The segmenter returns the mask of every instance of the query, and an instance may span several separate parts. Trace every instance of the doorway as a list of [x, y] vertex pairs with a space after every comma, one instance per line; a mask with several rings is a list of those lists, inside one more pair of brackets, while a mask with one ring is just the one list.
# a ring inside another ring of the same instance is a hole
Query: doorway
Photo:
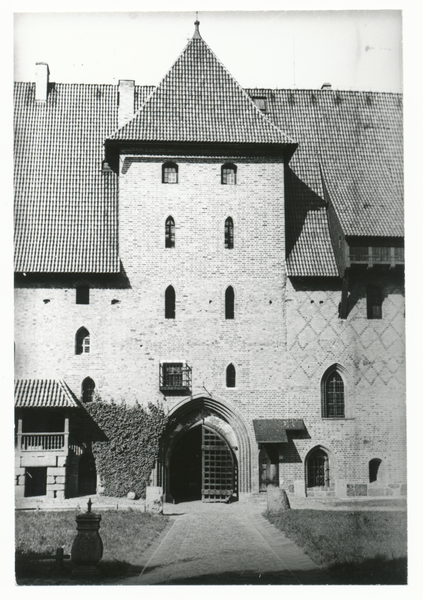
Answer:
[[204, 425], [196, 425], [181, 437], [172, 453], [170, 461], [170, 493], [176, 502], [182, 502], [198, 500], [205, 502], [224, 502], [237, 496], [237, 467], [236, 460], [231, 449], [223, 436], [213, 429]]
[[259, 454], [259, 492], [265, 492], [268, 486], [279, 487], [279, 461], [277, 452], [270, 444], [262, 447]]
[[45, 496], [47, 492], [46, 490], [47, 486], [47, 467], [27, 467], [25, 475], [25, 497], [41, 496]]
[[97, 475], [96, 471], [95, 462], [93, 455], [89, 453], [84, 453], [79, 460], [78, 475], [78, 495], [83, 496], [96, 494]]

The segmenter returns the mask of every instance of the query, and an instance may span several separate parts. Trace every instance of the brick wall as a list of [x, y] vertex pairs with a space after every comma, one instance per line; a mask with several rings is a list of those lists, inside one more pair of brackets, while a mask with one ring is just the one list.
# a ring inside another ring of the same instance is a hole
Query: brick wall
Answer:
[[[15, 293], [15, 365], [17, 378], [62, 378], [78, 396], [85, 376], [92, 377], [102, 398], [144, 403], [162, 401], [170, 411], [181, 397], [164, 397], [159, 390], [159, 363], [166, 361], [187, 362], [192, 368], [192, 395], [207, 393], [234, 407], [247, 426], [252, 444], [253, 489], [258, 485], [258, 450], [252, 427], [252, 418], [303, 418], [307, 432], [289, 435], [289, 442], [281, 451], [280, 479], [287, 488], [304, 477], [304, 462], [308, 452], [319, 444], [331, 453], [331, 475], [350, 484], [368, 482], [368, 463], [371, 458], [382, 458], [381, 477], [395, 483], [405, 482], [404, 318], [403, 282], [396, 272], [373, 271], [372, 282], [379, 277], [384, 288], [383, 320], [366, 320], [366, 272], [351, 281], [349, 315], [344, 322], [337, 317], [341, 293], [340, 282], [333, 280], [290, 281], [286, 278], [284, 262], [285, 253], [283, 164], [275, 160], [196, 158], [175, 158], [179, 166], [179, 184], [161, 184], [161, 167], [167, 157], [121, 156], [119, 191], [119, 245], [123, 274], [117, 277], [21, 278]], [[346, 419], [322, 420], [320, 384], [325, 370], [336, 363], [342, 367], [346, 386]], [[91, 353], [75, 355], [75, 334], [82, 325], [91, 332]], [[220, 185], [220, 165], [230, 160], [238, 165], [237, 185]], [[164, 318], [164, 293], [169, 284], [176, 290], [176, 320]], [[235, 320], [224, 320], [224, 292], [230, 284], [235, 290]], [[170, 214], [176, 223], [176, 248], [165, 248], [165, 221]], [[75, 304], [75, 285], [79, 282], [90, 283], [90, 305]], [[234, 249], [224, 248], [224, 221], [229, 215], [234, 220]], [[226, 388], [226, 367], [230, 362], [236, 366], [236, 388]]]

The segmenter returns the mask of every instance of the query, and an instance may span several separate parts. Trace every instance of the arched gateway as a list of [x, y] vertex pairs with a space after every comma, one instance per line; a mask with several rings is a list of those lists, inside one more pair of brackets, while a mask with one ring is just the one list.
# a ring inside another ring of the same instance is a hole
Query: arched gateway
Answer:
[[169, 412], [169, 423], [162, 440], [155, 473], [156, 484], [163, 487], [164, 497], [167, 502], [176, 502], [201, 499], [205, 502], [221, 502], [230, 499], [237, 499], [240, 493], [251, 492], [251, 442], [248, 430], [241, 418], [230, 404], [210, 397], [199, 396], [182, 400]]

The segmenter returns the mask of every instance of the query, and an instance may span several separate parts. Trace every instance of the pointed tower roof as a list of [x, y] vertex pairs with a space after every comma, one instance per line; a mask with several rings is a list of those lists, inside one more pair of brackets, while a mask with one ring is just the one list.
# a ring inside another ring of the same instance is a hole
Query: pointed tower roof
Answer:
[[253, 101], [219, 61], [200, 35], [198, 21], [196, 21], [194, 35], [180, 56], [131, 121], [115, 132], [109, 139], [118, 141], [242, 143], [297, 145], [294, 141], [275, 125], [258, 109]]

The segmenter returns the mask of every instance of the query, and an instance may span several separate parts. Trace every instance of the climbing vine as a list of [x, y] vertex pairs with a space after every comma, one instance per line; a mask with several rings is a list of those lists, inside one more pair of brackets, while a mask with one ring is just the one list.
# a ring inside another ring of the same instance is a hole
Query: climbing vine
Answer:
[[159, 441], [167, 423], [167, 417], [161, 407], [149, 404], [147, 410], [138, 404], [130, 405], [123, 403], [109, 403], [100, 400], [84, 405], [87, 411], [106, 437], [107, 441], [93, 441], [93, 452], [105, 495], [119, 497], [125, 496], [130, 492], [134, 492], [139, 497], [145, 497], [145, 489], [149, 482], [151, 473], [158, 455]]

